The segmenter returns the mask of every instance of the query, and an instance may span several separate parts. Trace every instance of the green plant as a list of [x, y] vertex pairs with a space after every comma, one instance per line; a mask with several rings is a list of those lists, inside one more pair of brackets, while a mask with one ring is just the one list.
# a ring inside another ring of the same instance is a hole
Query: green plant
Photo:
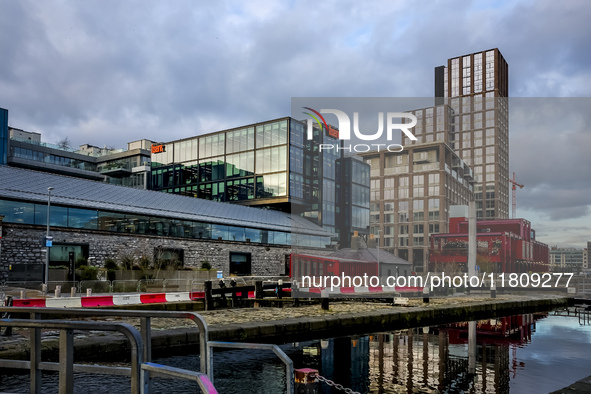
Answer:
[[135, 262], [135, 258], [133, 256], [129, 255], [126, 255], [121, 258], [121, 265], [123, 269], [127, 270], [131, 270], [133, 267]]
[[56, 266], [51, 266], [50, 264], [49, 269], [70, 269], [66, 266], [62, 265]]
[[211, 265], [208, 261], [202, 261], [201, 264], [201, 269], [204, 270], [211, 270], [212, 266]]
[[104, 264], [104, 268], [108, 270], [115, 270], [119, 268], [115, 260], [111, 258], [106, 258]]
[[81, 272], [79, 276], [79, 280], [97, 280], [98, 268], [93, 266], [81, 266]]
[[88, 263], [86, 258], [82, 257], [78, 257], [75, 262], [75, 264], [76, 268], [80, 268], [84, 266], [87, 266]]
[[141, 256], [138, 261], [138, 263], [141, 269], [149, 269], [152, 263], [151, 259], [145, 256]]

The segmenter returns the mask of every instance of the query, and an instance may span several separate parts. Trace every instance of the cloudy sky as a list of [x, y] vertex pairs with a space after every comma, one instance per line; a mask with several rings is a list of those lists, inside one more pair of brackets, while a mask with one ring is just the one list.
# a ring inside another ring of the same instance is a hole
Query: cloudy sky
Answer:
[[[0, 0], [0, 106], [9, 110], [9, 126], [42, 133], [44, 141], [55, 142], [67, 136], [75, 146], [83, 143], [124, 147], [126, 142], [143, 138], [166, 141], [289, 115], [291, 97], [324, 96], [432, 97], [433, 93], [433, 69], [451, 57], [498, 47], [510, 66], [510, 96], [532, 98], [513, 106], [511, 129], [511, 168], [526, 187], [518, 192], [518, 215], [530, 219], [544, 243], [582, 247], [591, 236], [591, 132], [589, 126], [591, 79], [591, 5], [585, 0], [548, 1], [413, 1], [180, 1], [22, 1]], [[541, 115], [550, 113], [554, 97], [574, 97], [562, 111], [568, 111], [570, 121], [550, 127]]]

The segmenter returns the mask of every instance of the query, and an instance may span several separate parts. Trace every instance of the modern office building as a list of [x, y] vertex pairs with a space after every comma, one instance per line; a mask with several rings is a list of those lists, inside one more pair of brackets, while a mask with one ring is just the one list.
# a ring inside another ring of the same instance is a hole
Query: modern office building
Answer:
[[561, 248], [553, 247], [550, 251], [550, 267], [553, 272], [568, 272], [579, 273], [584, 271], [585, 257], [585, 249], [569, 248]]
[[369, 166], [362, 161], [344, 157], [343, 151], [318, 149], [320, 144], [339, 145], [339, 140], [326, 132], [315, 127], [312, 140], [305, 138], [306, 124], [290, 117], [286, 117], [169, 142], [164, 142], [152, 145], [151, 168], [151, 189], [171, 193], [211, 200], [283, 211], [303, 216], [334, 234], [333, 243], [346, 248], [354, 231], [367, 234], [369, 221]]
[[[531, 226], [530, 222], [524, 219], [500, 219], [498, 220], [482, 220], [477, 222], [477, 249], [476, 264], [481, 272], [505, 272], [510, 273], [545, 272], [549, 271], [549, 249], [547, 245], [536, 240], [535, 231]], [[429, 256], [430, 264], [430, 271], [441, 272], [467, 272], [468, 246], [468, 206], [455, 206], [451, 209], [449, 232], [431, 235]]]
[[199, 268], [202, 261], [208, 261], [213, 268], [224, 271], [224, 275], [285, 275], [293, 237], [298, 237], [300, 250], [323, 250], [330, 241], [331, 234], [308, 220], [279, 211], [260, 209], [108, 184], [84, 179], [5, 166], [0, 166], [0, 218], [2, 234], [0, 241], [0, 283], [9, 278], [9, 271], [18, 271], [16, 267], [42, 274], [46, 256], [45, 241], [49, 195], [48, 188], [52, 188], [49, 212], [50, 234], [53, 238], [53, 245], [50, 249], [50, 265], [68, 265], [70, 253], [73, 261], [84, 259], [101, 268], [107, 258], [120, 259], [125, 256], [155, 258], [157, 252], [174, 252], [183, 266]]
[[446, 65], [435, 68], [435, 106], [411, 111], [416, 115], [418, 122], [414, 129], [414, 133], [418, 140], [412, 141], [402, 133], [403, 146], [434, 141], [446, 142], [474, 171], [477, 215], [478, 220], [504, 219], [509, 218], [509, 139], [508, 116], [508, 65], [498, 49], [489, 50], [449, 59]]
[[0, 154], [4, 152], [4, 159], [0, 160], [0, 164], [71, 176], [142, 189], [146, 189], [148, 184], [150, 152], [152, 141], [146, 140], [141, 140], [128, 143], [127, 149], [102, 148], [86, 144], [76, 149], [69, 147], [67, 143], [55, 144], [43, 142], [40, 133], [27, 131], [8, 126], [8, 111], [0, 108]]
[[448, 231], [450, 205], [467, 204], [473, 193], [473, 172], [446, 143], [432, 142], [412, 145], [399, 153], [385, 151], [364, 153], [363, 158], [371, 166], [370, 195], [370, 231], [379, 241], [379, 246], [412, 263], [415, 271], [427, 270], [429, 243], [429, 235]]

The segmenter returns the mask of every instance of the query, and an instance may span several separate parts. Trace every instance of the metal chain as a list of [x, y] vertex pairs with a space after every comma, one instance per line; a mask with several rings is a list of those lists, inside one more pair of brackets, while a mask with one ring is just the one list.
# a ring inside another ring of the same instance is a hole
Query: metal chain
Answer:
[[315, 376], [317, 381], [323, 382], [330, 386], [342, 391], [343, 391], [348, 394], [361, 394], [361, 393], [351, 390], [353, 389], [343, 387], [341, 384], [338, 384], [331, 380], [324, 377], [320, 375], [316, 374]]

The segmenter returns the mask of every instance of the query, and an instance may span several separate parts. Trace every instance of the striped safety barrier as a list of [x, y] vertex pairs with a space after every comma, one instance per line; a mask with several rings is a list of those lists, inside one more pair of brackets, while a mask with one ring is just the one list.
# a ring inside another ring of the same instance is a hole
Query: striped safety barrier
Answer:
[[399, 293], [422, 292], [424, 288], [420, 287], [390, 287], [386, 286], [370, 287], [365, 287], [362, 286], [358, 287], [346, 287], [324, 288], [320, 287], [304, 288], [299, 288], [298, 291], [303, 292], [316, 293], [320, 294], [325, 289], [329, 295], [348, 295], [353, 294], [366, 295], [380, 293]]
[[[149, 304], [175, 302], [188, 302], [202, 299], [206, 296], [204, 292], [176, 292], [174, 293], [119, 294], [109, 295], [103, 295], [80, 297], [39, 298], [23, 299], [13, 299], [13, 306], [18, 307], [44, 307], [67, 308], [96, 307], [102, 307], [126, 305]], [[248, 292], [248, 298], [254, 298], [254, 292]]]

